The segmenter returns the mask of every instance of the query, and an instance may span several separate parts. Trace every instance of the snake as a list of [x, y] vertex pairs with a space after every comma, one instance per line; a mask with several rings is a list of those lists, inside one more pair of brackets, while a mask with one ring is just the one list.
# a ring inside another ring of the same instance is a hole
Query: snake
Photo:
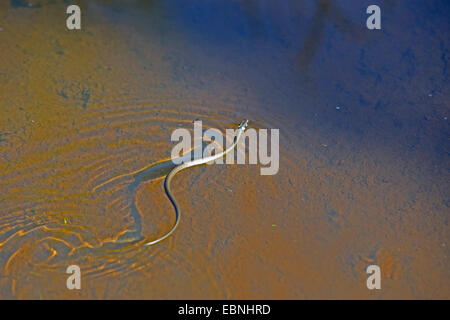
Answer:
[[171, 181], [176, 174], [185, 169], [214, 161], [217, 159], [221, 158], [235, 148], [242, 134], [248, 126], [248, 120], [243, 120], [240, 124], [234, 137], [233, 143], [226, 149], [222, 152], [211, 156], [184, 162], [173, 168], [167, 175], [164, 181], [164, 186], [165, 192], [171, 203], [174, 209], [175, 213], [175, 222], [171, 228], [167, 233], [160, 237], [144, 244], [144, 246], [150, 246], [160, 242], [169, 237], [175, 231], [178, 226], [180, 221], [181, 211], [177, 202], [171, 191], [170, 184], [171, 186]]

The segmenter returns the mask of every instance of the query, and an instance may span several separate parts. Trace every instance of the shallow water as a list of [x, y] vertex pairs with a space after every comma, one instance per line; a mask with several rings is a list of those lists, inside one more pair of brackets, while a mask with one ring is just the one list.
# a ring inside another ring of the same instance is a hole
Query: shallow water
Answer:
[[[381, 1], [382, 31], [368, 31], [365, 26], [367, 4], [356, 1], [179, 1], [82, 1], [82, 31], [65, 30], [65, 1], [17, 0], [0, 4], [0, 298], [150, 298], [157, 299], [216, 298], [283, 299], [320, 298], [449, 298], [450, 278], [448, 270], [449, 159], [448, 82], [450, 5], [445, 1]], [[170, 168], [171, 134], [175, 128], [193, 129], [193, 120], [202, 119], [204, 128], [230, 129], [246, 117], [254, 128], [280, 128], [280, 170], [275, 176], [261, 176], [259, 165], [214, 165], [189, 169], [174, 177], [172, 189], [183, 212], [179, 228], [169, 239], [153, 247], [142, 247], [141, 237], [154, 239], [169, 229], [174, 220], [173, 210], [163, 190], [162, 179]], [[66, 268], [75, 263], [82, 269], [82, 290], [66, 289]], [[382, 271], [382, 290], [367, 290], [367, 265], [378, 264]]]

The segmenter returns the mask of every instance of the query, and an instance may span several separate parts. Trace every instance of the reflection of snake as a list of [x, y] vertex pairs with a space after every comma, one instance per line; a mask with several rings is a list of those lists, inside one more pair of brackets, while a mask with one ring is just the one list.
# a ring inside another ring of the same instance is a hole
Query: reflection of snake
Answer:
[[244, 120], [240, 124], [236, 134], [232, 145], [222, 152], [205, 158], [197, 159], [191, 161], [185, 162], [179, 165], [172, 169], [166, 177], [164, 183], [165, 191], [173, 206], [175, 211], [176, 217], [175, 223], [169, 232], [168, 232], [163, 236], [155, 240], [145, 243], [146, 246], [155, 244], [163, 240], [172, 234], [178, 226], [181, 212], [176, 201], [171, 192], [170, 187], [170, 183], [173, 177], [179, 172], [187, 168], [207, 163], [223, 157], [227, 153], [234, 149], [237, 144], [242, 133], [247, 127], [248, 123], [248, 120]]

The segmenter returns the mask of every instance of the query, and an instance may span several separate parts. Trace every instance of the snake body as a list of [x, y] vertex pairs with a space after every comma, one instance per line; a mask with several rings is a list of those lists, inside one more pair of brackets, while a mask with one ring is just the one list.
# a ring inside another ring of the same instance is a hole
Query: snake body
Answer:
[[210, 162], [215, 160], [221, 158], [235, 148], [243, 131], [247, 128], [248, 124], [248, 120], [244, 120], [240, 124], [236, 133], [232, 144], [227, 149], [220, 153], [211, 156], [182, 163], [171, 170], [168, 174], [165, 179], [164, 184], [165, 191], [167, 196], [171, 202], [175, 210], [176, 220], [174, 224], [170, 230], [164, 235], [154, 240], [146, 243], [143, 245], [148, 246], [153, 245], [160, 242], [170, 236], [174, 232], [178, 225], [180, 220], [181, 211], [171, 191], [170, 184], [173, 177], [179, 172], [187, 168], [196, 166]]

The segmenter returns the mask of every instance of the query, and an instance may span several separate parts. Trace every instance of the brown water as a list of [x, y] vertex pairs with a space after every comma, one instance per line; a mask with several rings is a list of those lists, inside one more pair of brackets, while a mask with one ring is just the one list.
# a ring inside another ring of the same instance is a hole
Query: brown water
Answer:
[[[289, 299], [316, 298], [450, 298], [450, 275], [448, 270], [449, 158], [448, 42], [450, 6], [444, 1], [382, 1], [382, 31], [370, 31], [365, 28], [365, 5], [357, 1], [253, 1], [82, 1], [82, 31], [66, 31], [65, 1], [14, 1], [0, 3], [0, 298], [185, 299], [212, 298]], [[158, 238], [174, 223], [174, 212], [163, 190], [162, 179], [171, 166], [166, 163], [174, 144], [169, 139], [174, 128], [193, 129], [193, 120], [201, 119], [205, 128], [229, 129], [247, 117], [254, 128], [280, 128], [280, 170], [275, 176], [261, 176], [258, 165], [214, 165], [188, 169], [175, 177], [172, 189], [184, 213], [178, 230], [167, 240], [149, 248], [133, 240]], [[382, 290], [367, 290], [365, 269], [372, 263], [382, 267]], [[67, 290], [65, 269], [73, 263], [81, 266], [82, 290]]]

